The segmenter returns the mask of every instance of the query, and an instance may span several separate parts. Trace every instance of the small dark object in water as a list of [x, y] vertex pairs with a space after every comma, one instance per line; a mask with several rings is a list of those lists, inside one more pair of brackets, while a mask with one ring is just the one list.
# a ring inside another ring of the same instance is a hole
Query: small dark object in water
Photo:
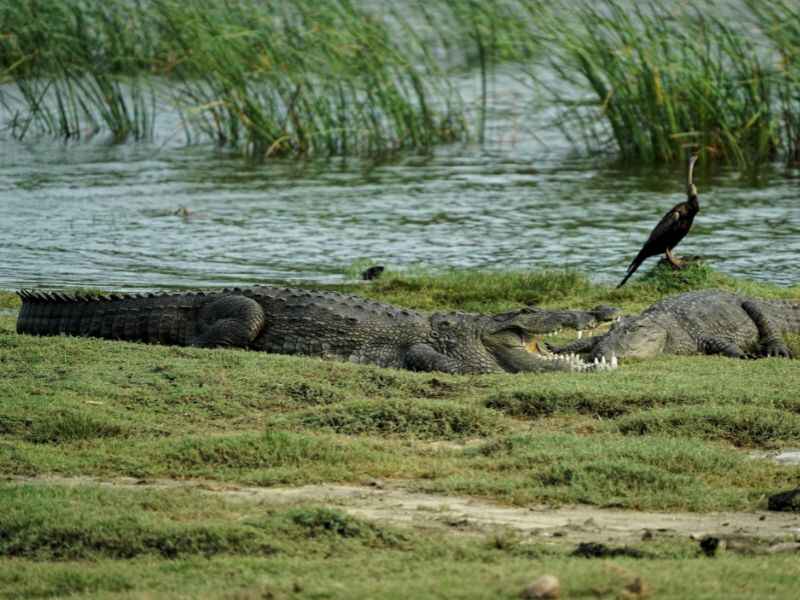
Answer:
[[800, 512], [800, 487], [795, 489], [775, 494], [768, 498], [768, 509], [771, 511]]
[[364, 270], [361, 274], [361, 279], [367, 281], [374, 280], [380, 277], [385, 268], [383, 265], [374, 265]]
[[720, 545], [720, 539], [716, 537], [710, 536], [704, 536], [700, 541], [700, 547], [703, 553], [708, 557], [713, 557], [715, 556]]
[[665, 252], [668, 262], [677, 270], [683, 266], [672, 256], [672, 251], [690, 230], [695, 216], [699, 210], [699, 202], [697, 190], [693, 183], [693, 169], [698, 155], [693, 155], [689, 158], [687, 200], [676, 205], [665, 214], [653, 230], [641, 250], [628, 267], [625, 277], [617, 287], [621, 288], [647, 258], [660, 254]]
[[577, 548], [571, 553], [571, 556], [587, 558], [600, 558], [624, 556], [634, 558], [642, 558], [646, 555], [641, 551], [630, 547], [612, 548], [602, 543], [588, 542], [584, 542], [579, 544]]

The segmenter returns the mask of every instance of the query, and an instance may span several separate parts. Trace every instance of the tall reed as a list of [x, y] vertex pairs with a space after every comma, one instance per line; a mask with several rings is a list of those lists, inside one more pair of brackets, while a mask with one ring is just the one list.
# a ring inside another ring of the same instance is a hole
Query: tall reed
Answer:
[[[642, 162], [667, 162], [685, 158], [686, 146], [700, 147], [712, 157], [746, 168], [775, 158], [779, 142], [779, 127], [775, 110], [776, 90], [774, 74], [756, 41], [727, 22], [698, 10], [681, 8], [673, 10], [661, 2], [633, 3], [609, 0], [603, 6], [588, 2], [560, 7], [560, 14], [546, 21], [547, 32], [555, 43], [547, 61], [561, 82], [544, 82], [553, 102], [565, 108], [560, 124], [568, 135], [593, 147], [613, 146], [624, 160]], [[573, 89], [583, 90], [590, 95], [576, 95]]]
[[152, 134], [154, 96], [141, 71], [150, 60], [141, 53], [148, 47], [147, 32], [149, 28], [140, 22], [135, 3], [116, 0], [91, 5], [79, 1], [45, 2], [6, 0], [0, 10], [0, 22], [4, 23], [7, 33], [0, 40], [0, 64], [6, 65], [5, 76], [13, 81], [17, 94], [16, 99], [4, 94], [0, 99], [10, 115], [9, 125], [18, 137], [24, 138], [32, 128], [69, 139], [90, 136], [102, 128], [109, 130], [115, 140], [121, 141], [128, 138], [143, 139]]
[[[350, 0], [311, 1], [199, 0], [187, 3], [176, 0], [151, 0], [98, 2], [73, 0], [41, 11], [39, 2], [10, 0], [4, 14], [14, 13], [16, 33], [0, 45], [0, 63], [5, 63], [18, 91], [18, 103], [4, 97], [6, 107], [15, 112], [10, 122], [18, 136], [24, 137], [33, 125], [49, 133], [75, 138], [103, 123], [117, 139], [146, 136], [153, 126], [155, 98], [158, 90], [181, 109], [189, 133], [208, 137], [255, 158], [279, 155], [374, 154], [406, 148], [419, 149], [465, 137], [467, 130], [459, 100], [411, 27], [405, 26], [402, 38], [393, 37], [384, 21]], [[168, 78], [163, 89], [145, 71]]]
[[773, 0], [769, 3], [755, 0], [746, 0], [746, 4], [756, 20], [763, 35], [771, 41], [777, 52], [777, 93], [782, 135], [781, 136], [786, 158], [791, 162], [800, 163], [800, 7], [793, 0]]

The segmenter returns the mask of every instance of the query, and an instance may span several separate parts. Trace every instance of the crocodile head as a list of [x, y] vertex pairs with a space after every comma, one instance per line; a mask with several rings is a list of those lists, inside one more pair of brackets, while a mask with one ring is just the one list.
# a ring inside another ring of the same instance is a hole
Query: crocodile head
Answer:
[[612, 355], [621, 358], [647, 358], [663, 353], [668, 341], [668, 327], [666, 327], [655, 318], [648, 316], [624, 318], [609, 331], [592, 350], [590, 358], [597, 359], [604, 358], [609, 359]]
[[589, 311], [551, 311], [530, 307], [492, 316], [462, 315], [435, 315], [432, 324], [440, 341], [440, 348], [442, 352], [468, 365], [470, 370], [478, 371], [513, 372], [560, 370], [584, 370], [590, 366], [576, 358], [541, 354], [537, 339], [543, 335], [564, 328], [583, 329], [595, 327], [604, 321], [613, 319], [617, 310], [607, 307], [598, 307]]

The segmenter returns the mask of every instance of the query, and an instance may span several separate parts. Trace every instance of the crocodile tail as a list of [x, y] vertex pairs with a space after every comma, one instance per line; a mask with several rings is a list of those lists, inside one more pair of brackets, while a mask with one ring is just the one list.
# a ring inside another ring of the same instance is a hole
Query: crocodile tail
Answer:
[[110, 294], [98, 295], [68, 294], [57, 292], [23, 291], [17, 292], [23, 302], [17, 321], [17, 332], [21, 334], [42, 335], [67, 335], [182, 345], [194, 334], [194, 319], [188, 314], [194, 305], [188, 295], [146, 295]]

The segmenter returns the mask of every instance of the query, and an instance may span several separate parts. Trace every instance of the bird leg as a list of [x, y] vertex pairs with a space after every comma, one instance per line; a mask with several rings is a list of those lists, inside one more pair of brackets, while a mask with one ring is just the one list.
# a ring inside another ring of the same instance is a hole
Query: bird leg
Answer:
[[665, 254], [666, 252], [666, 257], [668, 261], [675, 270], [681, 270], [684, 266], [683, 262], [678, 260], [672, 253], [670, 249], [666, 249]]

